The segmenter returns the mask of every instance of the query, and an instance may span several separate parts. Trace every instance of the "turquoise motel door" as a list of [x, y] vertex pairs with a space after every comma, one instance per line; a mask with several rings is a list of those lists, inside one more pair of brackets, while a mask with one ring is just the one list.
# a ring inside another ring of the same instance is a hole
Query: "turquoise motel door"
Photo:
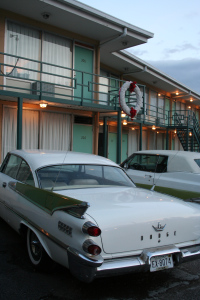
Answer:
[[121, 162], [122, 162], [127, 158], [128, 154], [128, 134], [122, 134], [122, 149], [121, 158]]
[[[115, 162], [117, 162], [117, 133], [109, 133], [108, 140], [108, 158], [111, 160]], [[125, 160], [127, 158], [128, 150], [128, 134], [122, 134], [122, 146], [121, 161]]]
[[89, 49], [77, 46], [75, 46], [75, 77], [77, 85], [75, 90], [74, 91], [74, 100], [78, 101], [91, 102], [92, 104], [93, 92], [92, 94], [93, 86], [92, 88], [93, 75], [90, 73], [93, 73], [93, 51]]
[[73, 127], [73, 151], [87, 153], [93, 154], [93, 129], [92, 125], [76, 124], [74, 124]]
[[[170, 100], [169, 99], [165, 99], [165, 113], [166, 119], [165, 120], [165, 124], [168, 125], [168, 119], [169, 113], [168, 113], [170, 110]], [[170, 123], [170, 120], [169, 121]]]
[[108, 158], [113, 161], [116, 162], [117, 160], [117, 133], [109, 133], [108, 138]]

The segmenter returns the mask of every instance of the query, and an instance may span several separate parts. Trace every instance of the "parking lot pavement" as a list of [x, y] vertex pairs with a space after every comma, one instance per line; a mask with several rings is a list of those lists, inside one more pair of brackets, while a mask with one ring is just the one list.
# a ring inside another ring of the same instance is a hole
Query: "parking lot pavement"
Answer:
[[68, 270], [60, 266], [56, 266], [53, 270], [47, 273], [36, 272], [30, 264], [26, 251], [26, 245], [17, 233], [12, 229], [0, 218], [0, 300], [83, 300], [152, 300], [171, 300], [200, 299], [200, 260], [184, 264], [176, 268], [164, 271], [151, 273], [141, 273], [109, 278], [96, 279], [93, 283], [87, 284], [80, 282], [71, 275]]

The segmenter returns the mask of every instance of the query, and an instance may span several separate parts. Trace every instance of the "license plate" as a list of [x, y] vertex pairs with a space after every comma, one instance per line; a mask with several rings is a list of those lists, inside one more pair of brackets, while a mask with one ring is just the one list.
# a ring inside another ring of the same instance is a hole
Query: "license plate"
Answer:
[[158, 256], [152, 257], [151, 260], [150, 271], [152, 272], [161, 270], [171, 268], [173, 268], [174, 264], [173, 263], [173, 259], [171, 254], [167, 254], [169, 255]]

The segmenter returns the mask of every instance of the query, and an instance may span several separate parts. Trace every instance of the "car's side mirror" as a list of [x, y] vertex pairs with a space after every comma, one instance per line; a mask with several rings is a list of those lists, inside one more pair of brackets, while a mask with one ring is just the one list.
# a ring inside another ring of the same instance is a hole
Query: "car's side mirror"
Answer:
[[126, 171], [128, 168], [128, 163], [125, 163], [123, 167]]

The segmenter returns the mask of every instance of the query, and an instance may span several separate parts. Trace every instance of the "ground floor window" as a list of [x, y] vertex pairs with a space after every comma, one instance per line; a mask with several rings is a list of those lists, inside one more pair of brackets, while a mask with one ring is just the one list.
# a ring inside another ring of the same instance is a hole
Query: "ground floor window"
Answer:
[[[41, 112], [32, 110], [24, 109], [23, 112], [23, 118], [22, 123], [23, 127], [22, 132], [22, 149], [34, 149], [67, 150], [71, 150], [71, 116], [63, 113], [47, 112]], [[17, 109], [15, 108], [5, 106], [3, 112], [3, 118], [2, 141], [2, 160], [7, 153], [12, 150], [16, 149], [17, 141]]]

